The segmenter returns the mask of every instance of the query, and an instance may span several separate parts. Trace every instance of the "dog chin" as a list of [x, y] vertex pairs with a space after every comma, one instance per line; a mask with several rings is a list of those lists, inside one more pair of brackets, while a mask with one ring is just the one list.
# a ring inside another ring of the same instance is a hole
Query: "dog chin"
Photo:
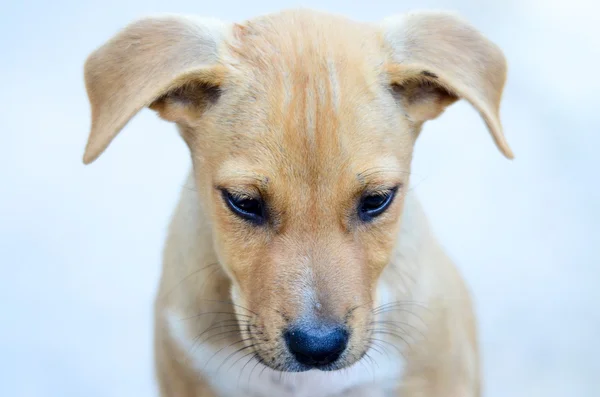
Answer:
[[262, 364], [274, 370], [279, 372], [292, 373], [298, 373], [312, 371], [332, 372], [339, 371], [346, 369], [352, 366], [357, 362], [347, 362], [346, 360], [342, 360], [326, 365], [320, 366], [316, 366], [306, 365], [298, 362], [291, 357], [288, 361], [280, 365], [274, 366], [265, 362], [264, 360], [260, 360]]

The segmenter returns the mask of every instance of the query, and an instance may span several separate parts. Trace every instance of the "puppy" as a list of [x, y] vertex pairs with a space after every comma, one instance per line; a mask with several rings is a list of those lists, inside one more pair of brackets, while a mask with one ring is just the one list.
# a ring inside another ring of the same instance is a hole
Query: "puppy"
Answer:
[[92, 126], [83, 161], [92, 163], [135, 114], [146, 106], [177, 126], [191, 153], [192, 169], [171, 223], [155, 307], [155, 365], [161, 397], [321, 397], [336, 396], [471, 397], [480, 395], [480, 370], [476, 325], [469, 294], [455, 266], [436, 242], [419, 204], [408, 190], [413, 147], [424, 123], [439, 116], [453, 102], [465, 98], [480, 114], [500, 151], [508, 158], [513, 158], [502, 132], [498, 111], [508, 68], [501, 50], [459, 17], [441, 12], [417, 12], [391, 17], [378, 24], [359, 23], [337, 16], [306, 10], [292, 10], [256, 18], [240, 24], [179, 16], [152, 17], [135, 21], [90, 55], [85, 65], [85, 80], [91, 107]]

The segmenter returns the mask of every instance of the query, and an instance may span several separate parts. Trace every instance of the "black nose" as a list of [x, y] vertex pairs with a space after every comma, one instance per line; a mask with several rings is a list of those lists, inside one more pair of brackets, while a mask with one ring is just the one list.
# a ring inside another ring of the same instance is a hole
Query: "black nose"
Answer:
[[290, 351], [299, 363], [313, 367], [318, 367], [325, 366], [334, 362], [339, 358], [347, 346], [349, 335], [347, 331], [344, 327], [337, 325], [322, 325], [309, 324], [305, 325], [293, 327], [286, 331], [284, 335], [287, 345]]

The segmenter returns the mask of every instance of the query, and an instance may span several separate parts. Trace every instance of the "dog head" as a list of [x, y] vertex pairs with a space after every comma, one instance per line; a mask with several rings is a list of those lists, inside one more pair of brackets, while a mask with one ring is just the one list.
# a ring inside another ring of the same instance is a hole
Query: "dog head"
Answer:
[[368, 349], [375, 288], [382, 271], [392, 258], [402, 215], [404, 195], [408, 186], [413, 146], [424, 122], [435, 118], [458, 99], [466, 99], [481, 114], [498, 148], [509, 158], [513, 155], [504, 139], [499, 118], [499, 105], [506, 77], [506, 62], [500, 50], [464, 21], [448, 13], [418, 12], [390, 18], [379, 24], [365, 24], [330, 15], [300, 10], [266, 16], [240, 24], [173, 16], [140, 19], [127, 27], [88, 57], [84, 74], [92, 111], [92, 127], [83, 162], [94, 161], [129, 120], [145, 106], [157, 111], [162, 118], [176, 123], [191, 152], [200, 203], [213, 228], [214, 244], [219, 261], [231, 280], [233, 303], [248, 310], [239, 312], [240, 327], [262, 361], [273, 368], [290, 371], [339, 369], [355, 363]]

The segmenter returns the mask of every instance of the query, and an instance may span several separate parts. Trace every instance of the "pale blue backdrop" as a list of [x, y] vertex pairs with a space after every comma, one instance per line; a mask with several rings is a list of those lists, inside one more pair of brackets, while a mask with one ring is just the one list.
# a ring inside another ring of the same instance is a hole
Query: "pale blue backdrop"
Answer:
[[189, 164], [186, 148], [172, 127], [146, 109], [134, 119], [99, 161], [85, 168], [80, 160], [89, 126], [89, 109], [82, 81], [82, 64], [87, 54], [135, 17], [158, 12], [192, 13], [235, 21], [299, 4], [371, 21], [413, 8], [440, 8], [458, 10], [505, 50], [511, 68], [502, 113], [507, 137], [517, 158], [509, 163], [496, 150], [478, 115], [464, 103], [457, 104], [438, 120], [427, 125], [417, 146], [413, 181], [441, 241], [460, 266], [476, 297], [485, 365], [486, 397], [600, 397], [600, 357], [599, 168], [600, 129], [597, 125], [599, 111], [600, 7], [594, 0], [448, 1], [377, 1], [356, 2], [325, 0], [298, 3], [272, 0], [203, 2], [186, 0], [3, 1], [0, 9], [0, 395], [8, 397], [125, 397], [154, 395], [151, 356], [151, 304], [159, 273], [165, 229]]

